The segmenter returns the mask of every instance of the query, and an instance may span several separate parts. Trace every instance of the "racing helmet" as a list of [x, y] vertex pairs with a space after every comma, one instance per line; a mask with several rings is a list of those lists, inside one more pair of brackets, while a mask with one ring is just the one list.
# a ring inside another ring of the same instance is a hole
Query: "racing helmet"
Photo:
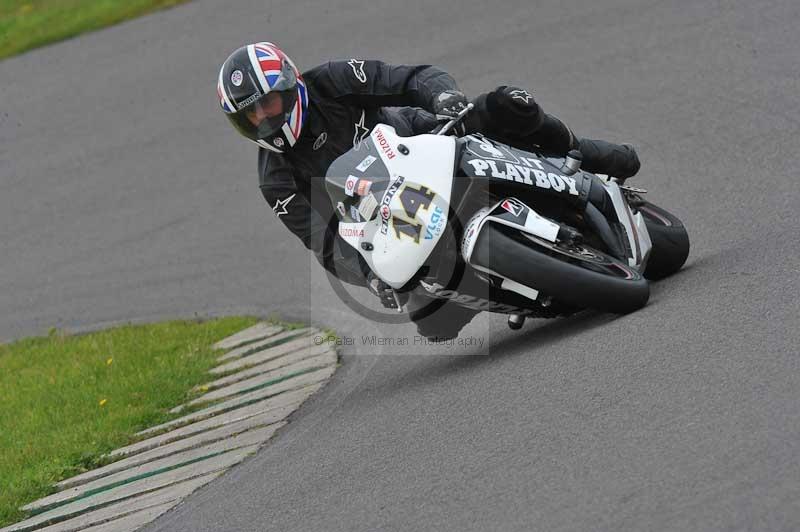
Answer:
[[219, 72], [217, 90], [220, 104], [226, 116], [240, 134], [263, 148], [280, 153], [296, 143], [307, 115], [308, 103], [307, 90], [299, 72], [289, 57], [273, 43], [259, 42], [241, 47], [232, 53], [223, 64]]

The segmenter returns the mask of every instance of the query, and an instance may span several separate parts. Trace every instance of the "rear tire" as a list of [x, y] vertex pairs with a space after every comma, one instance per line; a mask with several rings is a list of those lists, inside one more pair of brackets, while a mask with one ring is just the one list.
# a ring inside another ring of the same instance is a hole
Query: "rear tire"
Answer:
[[574, 245], [554, 244], [490, 222], [484, 226], [474, 247], [471, 262], [517, 282], [544, 292], [558, 301], [580, 308], [590, 308], [620, 314], [632, 312], [644, 306], [649, 298], [649, 283], [639, 272], [613, 257], [582, 244]]
[[687, 259], [690, 249], [690, 244], [688, 234], [681, 220], [667, 211], [649, 202], [645, 202], [638, 208], [644, 218], [652, 243], [652, 250], [644, 274], [648, 280], [659, 280], [675, 273], [683, 266]]

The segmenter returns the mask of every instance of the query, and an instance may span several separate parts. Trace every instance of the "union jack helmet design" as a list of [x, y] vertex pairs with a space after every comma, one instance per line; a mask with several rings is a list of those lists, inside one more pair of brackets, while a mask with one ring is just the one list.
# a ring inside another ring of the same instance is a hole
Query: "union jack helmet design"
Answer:
[[261, 147], [280, 153], [297, 142], [308, 111], [308, 93], [300, 73], [289, 57], [273, 43], [259, 42], [241, 47], [232, 53], [223, 64], [219, 72], [217, 88], [220, 105], [226, 116], [241, 134]]

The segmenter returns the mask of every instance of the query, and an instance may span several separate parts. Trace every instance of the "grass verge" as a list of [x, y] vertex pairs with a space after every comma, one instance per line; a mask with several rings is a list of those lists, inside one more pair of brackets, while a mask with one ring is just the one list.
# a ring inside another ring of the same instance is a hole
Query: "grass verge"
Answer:
[[218, 355], [211, 347], [216, 342], [255, 323], [256, 318], [236, 317], [201, 322], [177, 321], [148, 325], [125, 326], [85, 335], [71, 336], [55, 331], [47, 337], [26, 339], [0, 346], [0, 527], [25, 517], [18, 507], [51, 493], [53, 483], [91, 468], [100, 463], [100, 455], [132, 442], [135, 432], [179, 416], [168, 414], [168, 410], [186, 400], [192, 388], [208, 380], [208, 370], [214, 366]]
[[0, 59], [5, 58], [41, 46], [124, 21], [155, 10], [176, 5], [187, 0], [0, 0]]

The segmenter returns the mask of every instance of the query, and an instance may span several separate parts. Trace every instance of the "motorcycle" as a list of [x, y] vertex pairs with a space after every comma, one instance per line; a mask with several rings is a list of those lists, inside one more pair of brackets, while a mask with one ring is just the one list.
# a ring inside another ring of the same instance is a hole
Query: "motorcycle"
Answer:
[[456, 137], [446, 134], [473, 109], [471, 105], [434, 133], [401, 138], [391, 126], [380, 124], [360, 144], [333, 161], [326, 175], [326, 190], [338, 216], [338, 235], [361, 255], [377, 277], [393, 288], [398, 302], [404, 292], [434, 303], [429, 312], [448, 302], [478, 310], [508, 314], [511, 329], [520, 329], [526, 318], [566, 316], [585, 309], [625, 314], [643, 307], [649, 299], [649, 280], [661, 279], [681, 269], [689, 254], [689, 237], [679, 218], [643, 198], [645, 190], [627, 185], [623, 180], [581, 171], [581, 154], [575, 149], [563, 157], [518, 149], [478, 134]]

